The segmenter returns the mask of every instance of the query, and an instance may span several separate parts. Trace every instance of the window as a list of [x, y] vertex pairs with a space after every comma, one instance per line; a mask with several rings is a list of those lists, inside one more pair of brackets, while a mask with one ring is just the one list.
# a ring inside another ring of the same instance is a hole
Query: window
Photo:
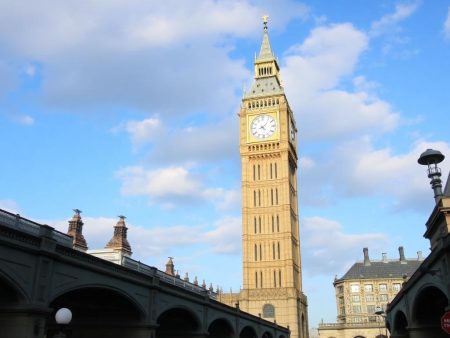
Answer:
[[274, 217], [272, 214], [272, 232], [274, 232]]
[[337, 288], [337, 292], [340, 294], [344, 293], [343, 292], [343, 286], [341, 285], [340, 284]]
[[280, 259], [280, 244], [278, 241], [278, 259]]
[[256, 262], [257, 260], [257, 246], [255, 243], [254, 248], [254, 256]]
[[361, 306], [359, 305], [353, 305], [352, 308], [352, 312], [355, 314], [357, 314], [361, 313]]
[[260, 285], [262, 289], [263, 286], [263, 274], [261, 270], [260, 275]]
[[376, 310], [376, 309], [375, 305], [367, 305], [367, 312], [370, 316], [370, 314], [375, 314]]
[[266, 304], [263, 306], [262, 313], [263, 318], [274, 318], [275, 316], [275, 307], [271, 304]]
[[365, 292], [373, 292], [373, 285], [371, 284], [365, 284], [364, 287]]
[[344, 305], [344, 298], [343, 297], [339, 297], [338, 300], [339, 305], [342, 306]]
[[273, 243], [273, 260], [275, 260], [275, 243]]
[[259, 217], [259, 233], [261, 233], [261, 217]]
[[360, 302], [360, 296], [358, 295], [352, 295], [352, 302]]
[[350, 286], [350, 290], [353, 294], [353, 292], [359, 292], [360, 288], [359, 289], [359, 284], [353, 284]]
[[345, 315], [345, 307], [343, 306], [342, 305], [339, 309], [339, 314], [341, 315]]
[[277, 232], [281, 231], [278, 229], [280, 229], [279, 224], [279, 217], [277, 214]]
[[379, 291], [382, 292], [386, 292], [387, 290], [387, 284], [379, 284]]
[[398, 292], [399, 292], [401, 288], [401, 284], [399, 283], [394, 283], [393, 286], [393, 291]]
[[254, 217], [254, 232], [256, 235], [257, 231], [257, 224], [256, 217]]
[[279, 285], [281, 288], [282, 284], [282, 274], [280, 269], [279, 271]]
[[374, 296], [372, 295], [366, 295], [366, 302], [374, 302]]
[[260, 243], [259, 248], [260, 260], [262, 260], [262, 248]]
[[379, 297], [380, 301], [386, 301], [387, 303], [388, 299], [388, 295], [386, 294], [380, 294]]

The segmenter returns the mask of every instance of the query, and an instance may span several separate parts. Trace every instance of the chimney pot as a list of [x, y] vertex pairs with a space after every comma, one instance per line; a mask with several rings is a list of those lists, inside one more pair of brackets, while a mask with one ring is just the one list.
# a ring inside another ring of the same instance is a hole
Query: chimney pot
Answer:
[[418, 261], [422, 261], [423, 259], [422, 251], [417, 251], [417, 255]]
[[371, 265], [368, 252], [368, 248], [366, 246], [364, 249], [363, 247], [364, 261], [364, 266], [368, 266]]
[[398, 248], [399, 252], [399, 257], [400, 255], [399, 259], [402, 264], [406, 264], [406, 260], [404, 252], [404, 250], [403, 246], [401, 246]]

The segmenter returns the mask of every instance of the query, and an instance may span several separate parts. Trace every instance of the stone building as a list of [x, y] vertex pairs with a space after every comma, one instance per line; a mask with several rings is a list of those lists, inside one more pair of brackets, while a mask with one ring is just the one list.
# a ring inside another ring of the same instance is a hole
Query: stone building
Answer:
[[387, 324], [392, 338], [439, 338], [449, 337], [448, 333], [443, 330], [441, 321], [443, 316], [450, 311], [449, 301], [450, 295], [450, 174], [444, 189], [442, 191], [441, 171], [437, 164], [444, 160], [444, 156], [438, 151], [429, 149], [420, 155], [418, 163], [428, 166], [428, 176], [431, 180], [431, 186], [434, 191], [435, 205], [426, 223], [426, 229], [424, 235], [430, 242], [431, 252], [388, 306], [386, 316]]
[[239, 293], [221, 294], [219, 300], [230, 305], [238, 304], [241, 309], [250, 313], [284, 326], [289, 326], [293, 338], [308, 338], [307, 298], [302, 291], [302, 274], [300, 254], [297, 178], [297, 129], [294, 115], [290, 107], [281, 82], [278, 62], [272, 51], [268, 36], [267, 17], [263, 17], [264, 21], [264, 31], [260, 51], [254, 62], [254, 80], [250, 89], [244, 93], [239, 114], [240, 134], [240, 151], [242, 167], [242, 228], [243, 250], [243, 287]]
[[319, 328], [319, 338], [383, 338], [387, 336], [384, 317], [375, 313], [382, 314], [388, 304], [401, 289], [405, 280], [415, 272], [423, 260], [422, 253], [418, 252], [417, 258], [406, 260], [403, 247], [399, 247], [399, 259], [389, 259], [383, 252], [381, 260], [370, 260], [368, 249], [363, 249], [364, 257], [363, 261], [354, 263], [350, 269], [340, 278], [336, 278], [333, 284], [335, 288], [337, 312], [337, 323], [320, 323]]

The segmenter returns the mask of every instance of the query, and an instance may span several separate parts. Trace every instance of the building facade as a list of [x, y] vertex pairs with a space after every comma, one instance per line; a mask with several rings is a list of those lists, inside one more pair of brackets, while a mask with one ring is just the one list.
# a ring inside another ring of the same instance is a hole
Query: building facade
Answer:
[[302, 291], [302, 276], [300, 254], [297, 185], [297, 130], [293, 112], [290, 108], [280, 80], [279, 67], [270, 45], [267, 29], [267, 17], [264, 17], [264, 32], [260, 51], [254, 62], [255, 75], [251, 89], [244, 94], [239, 114], [240, 134], [240, 151], [242, 166], [242, 229], [243, 251], [243, 288], [239, 294], [222, 295], [225, 302], [239, 302], [240, 309], [285, 326], [289, 326], [293, 338], [308, 338], [307, 311], [307, 300]]
[[411, 259], [405, 259], [403, 247], [399, 247], [399, 259], [388, 259], [384, 253], [381, 260], [370, 260], [367, 247], [363, 249], [364, 261], [354, 263], [350, 269], [340, 278], [335, 280], [333, 284], [335, 288], [337, 313], [337, 323], [320, 323], [319, 328], [319, 338], [386, 338], [387, 334], [384, 317], [380, 315], [384, 312], [389, 302], [397, 295], [406, 279], [413, 275], [423, 260], [421, 252], [418, 252], [417, 258]]
[[426, 230], [424, 235], [430, 242], [431, 252], [389, 305], [386, 312], [387, 325], [392, 338], [442, 338], [450, 336], [442, 327], [442, 319], [445, 314], [450, 315], [450, 208], [450, 173], [447, 180], [447, 184], [443, 190], [440, 178], [441, 172], [437, 164], [445, 159], [441, 153], [435, 150], [427, 149], [419, 159], [419, 164], [428, 165], [428, 173], [434, 193], [436, 203], [426, 223]]

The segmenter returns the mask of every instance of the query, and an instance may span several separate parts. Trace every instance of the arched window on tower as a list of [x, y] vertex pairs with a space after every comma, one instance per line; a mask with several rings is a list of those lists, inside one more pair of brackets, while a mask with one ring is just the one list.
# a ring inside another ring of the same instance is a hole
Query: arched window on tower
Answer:
[[262, 310], [262, 317], [265, 318], [275, 318], [275, 307], [271, 304], [264, 304]]

